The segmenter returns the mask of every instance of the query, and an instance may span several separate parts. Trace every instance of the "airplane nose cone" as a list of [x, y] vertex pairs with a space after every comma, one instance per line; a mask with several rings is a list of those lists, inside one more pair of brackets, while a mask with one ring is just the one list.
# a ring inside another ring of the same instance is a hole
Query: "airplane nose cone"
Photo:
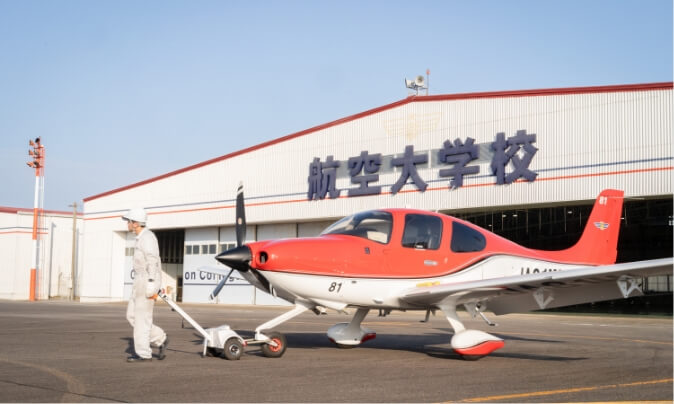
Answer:
[[225, 265], [231, 268], [241, 271], [245, 271], [249, 269], [249, 264], [252, 258], [251, 250], [248, 246], [244, 245], [223, 252], [215, 257], [216, 260]]

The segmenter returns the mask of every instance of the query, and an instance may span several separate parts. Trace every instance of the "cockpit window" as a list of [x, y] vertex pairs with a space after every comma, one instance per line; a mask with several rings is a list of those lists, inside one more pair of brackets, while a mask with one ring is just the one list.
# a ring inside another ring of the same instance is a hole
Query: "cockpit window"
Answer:
[[465, 225], [457, 222], [453, 222], [452, 229], [451, 250], [454, 252], [475, 252], [482, 251], [486, 245], [486, 239], [480, 232]]
[[390, 238], [392, 226], [392, 214], [382, 211], [367, 211], [346, 217], [336, 222], [324, 230], [320, 235], [331, 234], [339, 234], [350, 235], [365, 238], [383, 244], [387, 244]]
[[403, 247], [422, 249], [429, 249], [434, 250], [439, 248], [442, 235], [442, 221], [440, 217], [420, 214], [407, 214], [405, 217], [405, 227], [402, 242]]

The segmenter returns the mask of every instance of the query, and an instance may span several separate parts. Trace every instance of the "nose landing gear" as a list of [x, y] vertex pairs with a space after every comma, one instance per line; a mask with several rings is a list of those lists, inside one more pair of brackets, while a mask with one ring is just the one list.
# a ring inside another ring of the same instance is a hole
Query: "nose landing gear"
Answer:
[[261, 349], [264, 356], [271, 358], [277, 358], [282, 356], [285, 352], [287, 345], [286, 339], [284, 335], [278, 332], [271, 332], [266, 335], [269, 337], [269, 342], [262, 345]]

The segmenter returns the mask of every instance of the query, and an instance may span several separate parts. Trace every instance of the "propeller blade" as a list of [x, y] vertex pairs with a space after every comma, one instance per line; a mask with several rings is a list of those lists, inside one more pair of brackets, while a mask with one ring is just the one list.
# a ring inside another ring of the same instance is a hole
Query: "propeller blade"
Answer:
[[235, 226], [237, 243], [237, 247], [241, 247], [245, 241], [246, 237], [246, 223], [244, 201], [243, 188], [243, 184], [241, 181], [237, 190], [236, 203], [236, 222]]
[[225, 285], [230, 276], [234, 269], [232, 268], [227, 275], [227, 276], [222, 279], [210, 295], [209, 298], [210, 300], [214, 300], [219, 294], [221, 290]]

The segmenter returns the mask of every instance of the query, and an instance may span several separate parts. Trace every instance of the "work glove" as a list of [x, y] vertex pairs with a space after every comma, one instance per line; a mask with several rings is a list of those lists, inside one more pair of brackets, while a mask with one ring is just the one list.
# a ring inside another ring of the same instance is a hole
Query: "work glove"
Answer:
[[159, 289], [158, 285], [157, 284], [154, 280], [150, 279], [149, 279], [147, 283], [145, 293], [146, 297], [150, 299], [155, 298], [158, 293]]

